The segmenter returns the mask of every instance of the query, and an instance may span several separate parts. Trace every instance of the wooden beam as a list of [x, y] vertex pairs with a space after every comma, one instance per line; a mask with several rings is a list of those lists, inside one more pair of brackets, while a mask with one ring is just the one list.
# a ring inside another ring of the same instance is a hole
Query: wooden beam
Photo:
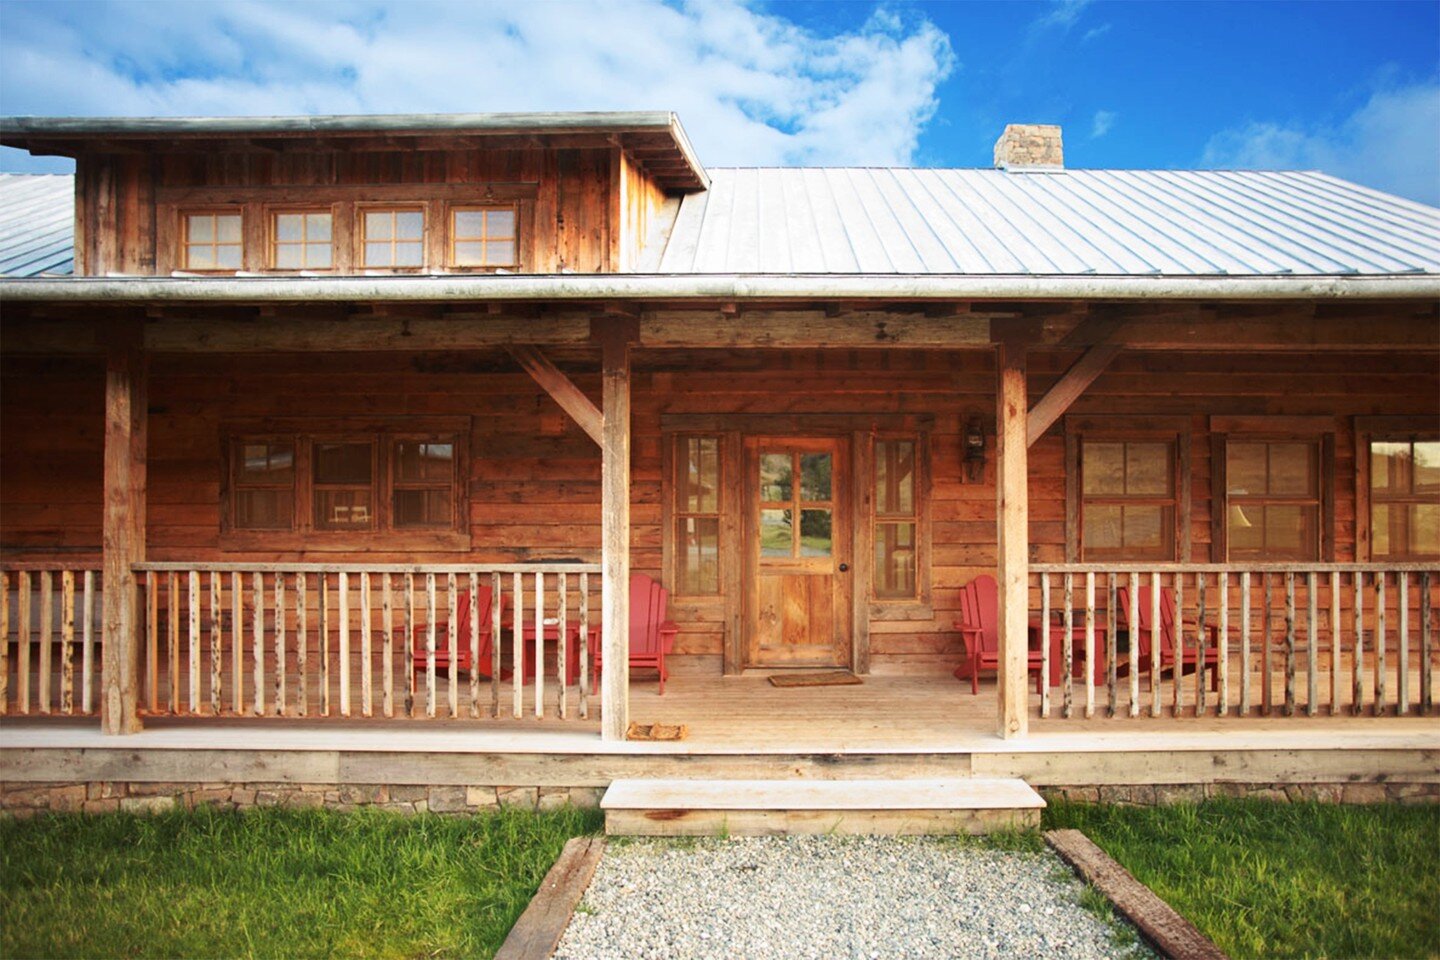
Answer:
[[1027, 431], [1027, 445], [1032, 445], [1056, 422], [1107, 367], [1123, 348], [1117, 345], [1103, 343], [1090, 347], [1033, 407], [1029, 412]]
[[832, 313], [824, 309], [800, 311], [746, 310], [740, 315], [711, 310], [646, 312], [640, 320], [640, 340], [645, 347], [825, 347], [848, 348], [879, 347], [959, 347], [988, 345], [991, 341], [990, 316], [981, 313], [960, 317], [934, 318], [912, 313], [897, 313], [879, 310]]
[[513, 345], [507, 348], [511, 355], [564, 411], [598, 444], [603, 446], [603, 417], [600, 409], [561, 371], [534, 345]]
[[603, 411], [602, 464], [602, 626], [601, 728], [603, 740], [624, 741], [628, 727], [630, 530], [630, 457], [631, 453], [630, 336], [624, 323], [607, 323], [599, 330], [602, 348], [602, 407]]
[[1009, 739], [1024, 736], [1028, 730], [1027, 650], [1028, 646], [1028, 470], [1026, 364], [1024, 344], [1004, 342], [997, 347], [997, 491], [1000, 654], [998, 666], [999, 736]]
[[102, 562], [103, 575], [102, 678], [101, 724], [104, 734], [138, 733], [142, 726], [138, 716], [141, 637], [138, 618], [138, 589], [132, 566], [145, 560], [146, 489], [147, 377], [138, 321], [115, 328], [109, 347], [105, 385]]

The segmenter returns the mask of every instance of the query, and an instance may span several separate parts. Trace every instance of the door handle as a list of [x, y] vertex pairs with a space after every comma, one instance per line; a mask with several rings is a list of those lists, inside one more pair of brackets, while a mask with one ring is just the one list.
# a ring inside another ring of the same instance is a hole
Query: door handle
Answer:
[[843, 573], [849, 571], [849, 565], [846, 563], [840, 563], [838, 567], [839, 572]]

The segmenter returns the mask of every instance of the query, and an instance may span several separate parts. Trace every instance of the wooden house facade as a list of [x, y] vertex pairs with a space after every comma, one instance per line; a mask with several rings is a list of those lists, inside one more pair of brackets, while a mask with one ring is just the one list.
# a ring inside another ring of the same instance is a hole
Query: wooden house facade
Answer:
[[[34, 783], [281, 781], [600, 787], [622, 773], [772, 769], [803, 777], [865, 769], [1011, 771], [1047, 785], [1209, 783], [1218, 765], [1247, 782], [1440, 784], [1434, 701], [1440, 557], [1440, 212], [1316, 174], [1189, 174], [1069, 170], [1007, 130], [993, 171], [705, 170], [670, 114], [1, 122], [4, 144], [75, 158], [74, 276], [0, 279], [0, 624], [0, 780]], [[653, 671], [628, 669], [633, 573], [662, 584], [673, 634], [663, 698]], [[970, 693], [975, 619], [961, 588], [995, 577], [996, 677]], [[632, 721], [687, 724], [692, 740], [660, 745], [627, 741]], [[858, 675], [855, 686], [785, 689], [767, 679], [829, 671]]]

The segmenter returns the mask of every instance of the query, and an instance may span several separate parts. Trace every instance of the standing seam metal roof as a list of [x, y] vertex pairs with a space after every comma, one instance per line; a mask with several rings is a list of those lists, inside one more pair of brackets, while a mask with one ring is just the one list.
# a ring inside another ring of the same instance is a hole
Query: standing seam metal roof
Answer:
[[0, 174], [0, 277], [71, 276], [74, 271], [74, 194], [73, 177], [68, 175], [30, 175]]

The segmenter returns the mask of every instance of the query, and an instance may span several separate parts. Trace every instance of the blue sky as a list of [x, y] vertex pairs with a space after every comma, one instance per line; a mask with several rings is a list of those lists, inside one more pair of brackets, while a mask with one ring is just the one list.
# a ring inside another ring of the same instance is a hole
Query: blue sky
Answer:
[[[993, 142], [1006, 121], [1062, 124], [1068, 165], [1082, 167], [1247, 167], [1319, 169], [1431, 204], [1440, 204], [1440, 2], [1218, 3], [1072, 2], [874, 3], [676, 3], [663, 0], [505, 3], [266, 2], [31, 3], [0, 0], [0, 114], [145, 115], [608, 109], [675, 109], [707, 164], [901, 164], [987, 167]], [[4, 150], [0, 170], [57, 169], [57, 163]]]

